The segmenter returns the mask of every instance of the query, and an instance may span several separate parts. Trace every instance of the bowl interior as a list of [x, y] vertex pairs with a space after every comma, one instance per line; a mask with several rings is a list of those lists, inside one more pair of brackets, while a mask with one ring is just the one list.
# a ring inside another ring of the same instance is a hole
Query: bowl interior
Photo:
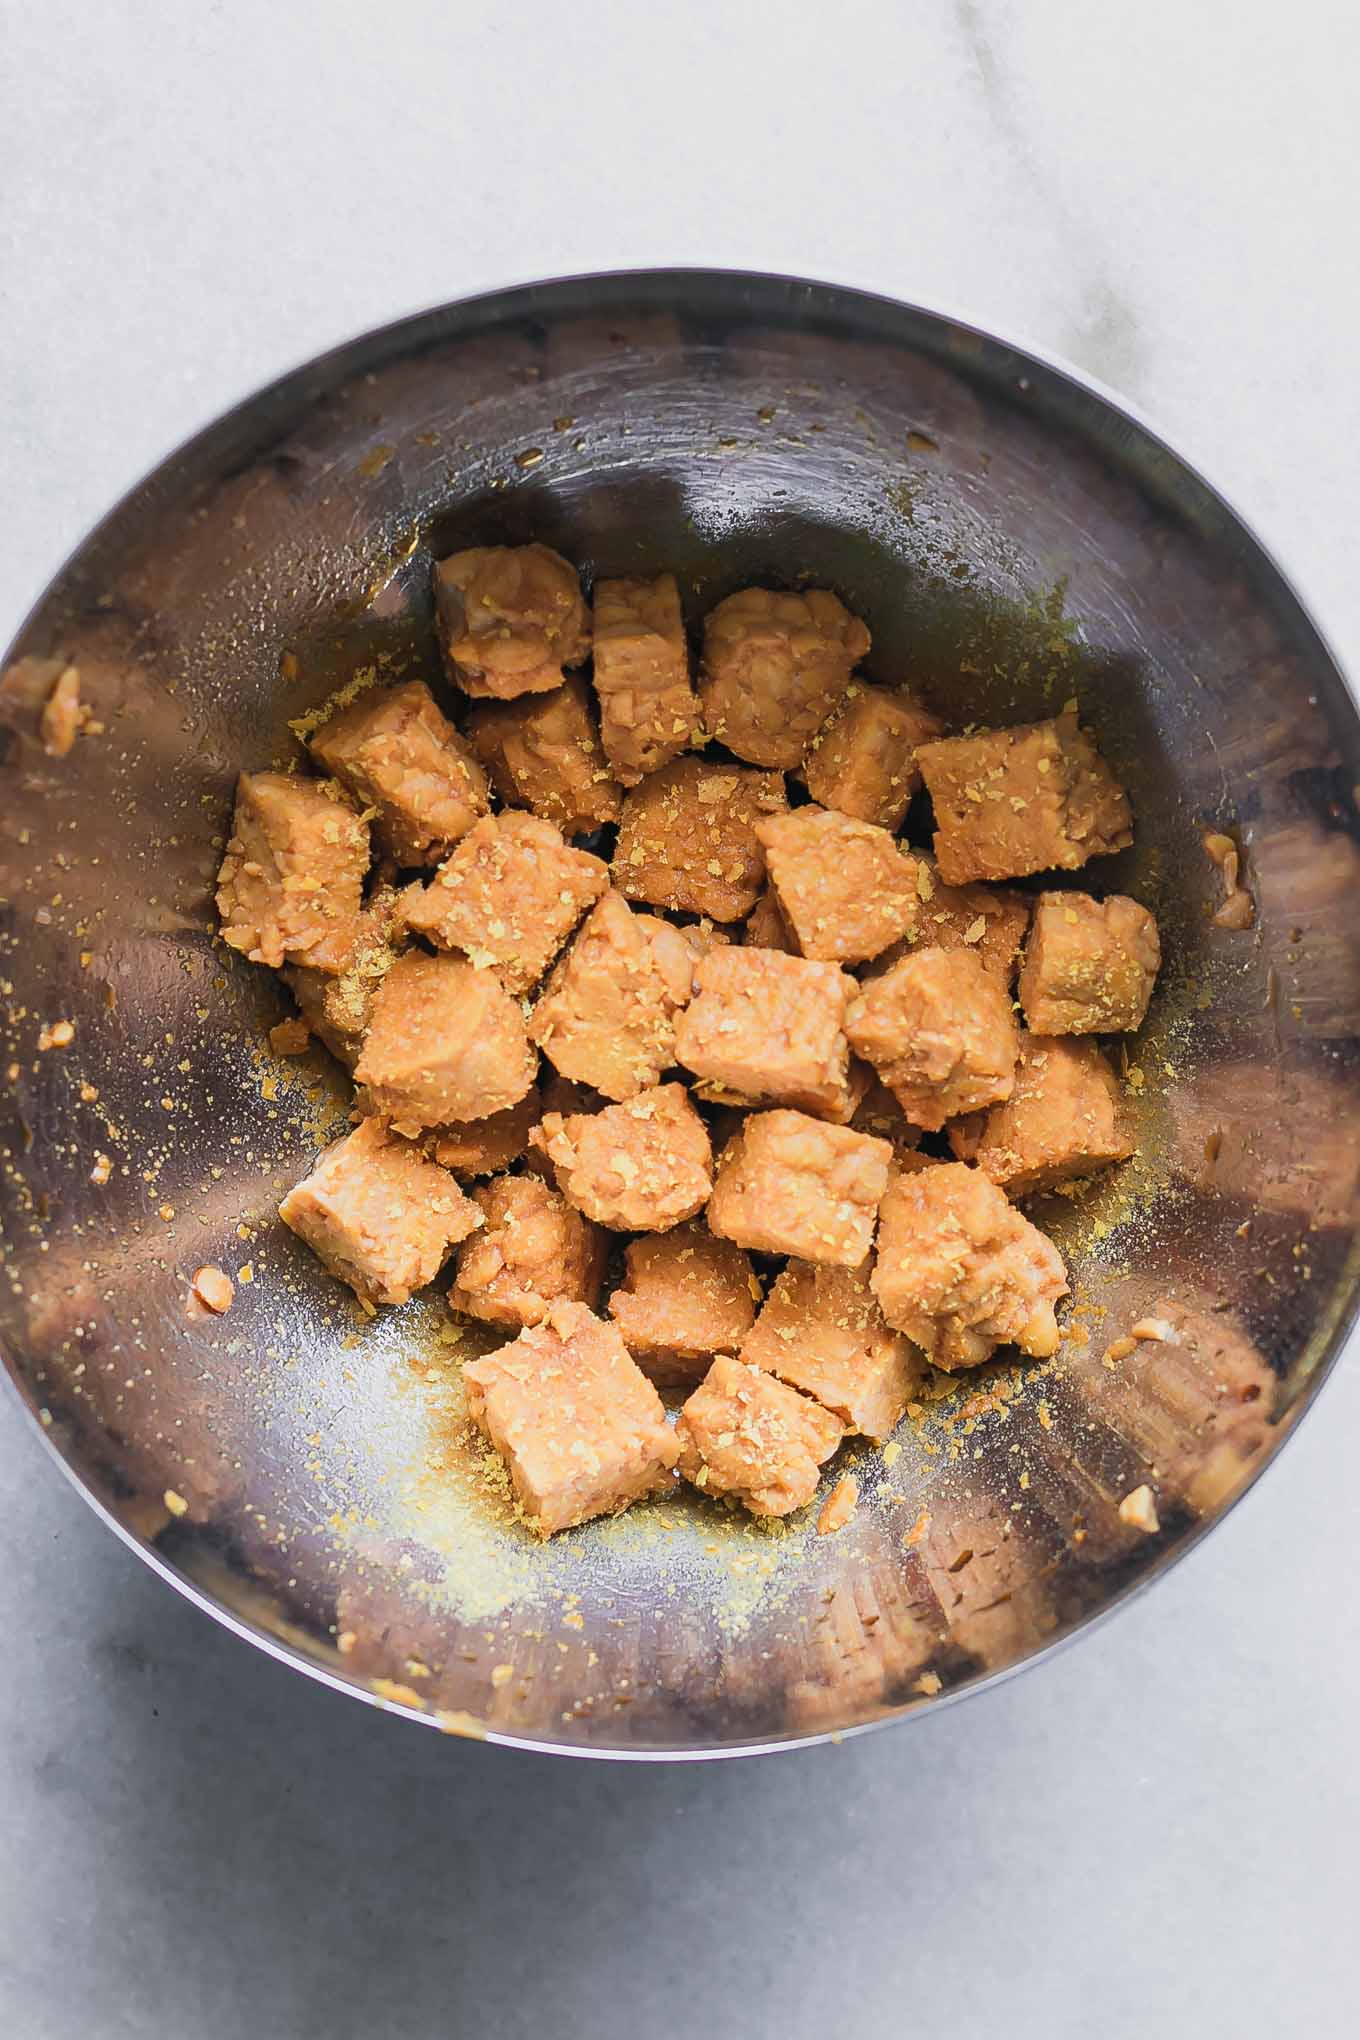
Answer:
[[[846, 1729], [958, 1690], [1034, 1655], [1172, 1560], [1269, 1458], [1335, 1352], [1354, 1304], [1360, 986], [1357, 720], [1332, 661], [1278, 573], [1223, 504], [1151, 435], [1065, 375], [947, 320], [850, 293], [767, 278], [661, 273], [549, 285], [439, 311], [360, 341], [263, 393], [178, 453], [110, 516], [44, 598], [11, 653], [0, 697], [0, 1223], [0, 1338], [17, 1384], [78, 1480], [181, 1584], [308, 1667], [469, 1732], [599, 1752], [721, 1751]], [[892, 1452], [851, 1452], [864, 1500], [839, 1536], [739, 1522], [714, 1507], [654, 1505], [536, 1546], [516, 1527], [467, 1442], [451, 1322], [436, 1296], [365, 1322], [275, 1217], [277, 1199], [341, 1122], [348, 1090], [324, 1054], [276, 1061], [263, 1033], [287, 1008], [276, 983], [215, 944], [211, 893], [238, 769], [285, 760], [297, 721], [363, 668], [436, 678], [429, 563], [459, 542], [551, 543], [591, 574], [676, 570], [692, 620], [746, 581], [831, 585], [873, 628], [872, 677], [913, 682], [954, 722], [1029, 720], [1076, 699], [1134, 800], [1137, 847], [1092, 874], [1155, 907], [1169, 959], [1147, 1028], [1127, 1051], [1141, 1154], [1082, 1198], [1036, 1207], [1073, 1269], [1075, 1334], [1052, 1365], [988, 1368], [907, 1422]], [[98, 724], [63, 761], [43, 753], [36, 716], [57, 659], [75, 661]], [[1212, 925], [1221, 882], [1201, 843], [1208, 827], [1238, 836], [1259, 917], [1245, 934]], [[228, 1317], [192, 1312], [187, 1279], [205, 1261], [243, 1273]], [[1164, 1527], [1152, 1538], [1119, 1520], [1120, 1497], [1151, 1481]], [[1111, 1362], [1106, 1349], [1147, 1315], [1175, 1331]], [[42, 1026], [74, 1021], [70, 1047], [40, 1049]]]

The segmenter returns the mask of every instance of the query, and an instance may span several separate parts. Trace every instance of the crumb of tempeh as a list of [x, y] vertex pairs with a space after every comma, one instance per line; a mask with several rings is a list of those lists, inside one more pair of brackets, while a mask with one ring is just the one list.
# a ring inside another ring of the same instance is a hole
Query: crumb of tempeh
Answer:
[[1010, 1204], [1002, 1191], [978, 1170], [959, 1163], [940, 1163], [896, 1176], [882, 1201], [872, 1287], [887, 1321], [908, 1335], [936, 1366], [950, 1370], [980, 1364], [1000, 1344], [1014, 1342], [1031, 1357], [1052, 1357], [1059, 1340], [1053, 1306], [1069, 1290], [1061, 1257], [1053, 1243]]
[[841, 1477], [826, 1498], [818, 1515], [816, 1528], [819, 1535], [836, 1534], [852, 1520], [860, 1498], [858, 1484], [854, 1476], [847, 1474]]
[[766, 1372], [725, 1355], [715, 1359], [704, 1380], [685, 1402], [676, 1424], [682, 1475], [710, 1495], [733, 1495], [755, 1516], [784, 1516], [805, 1505], [816, 1492], [821, 1466], [842, 1441], [843, 1427], [831, 1413]]
[[834, 595], [819, 589], [790, 594], [749, 587], [721, 601], [705, 620], [700, 694], [708, 733], [750, 763], [788, 770], [801, 766], [807, 746], [845, 692], [853, 666], [870, 650], [870, 632]]
[[623, 794], [608, 765], [594, 719], [588, 683], [578, 675], [547, 694], [526, 695], [514, 701], [477, 703], [470, 711], [467, 722], [469, 741], [503, 800], [512, 806], [525, 806], [569, 835], [586, 834], [619, 817]]
[[645, 779], [625, 796], [612, 867], [614, 884], [630, 899], [726, 922], [740, 920], [754, 908], [765, 881], [766, 861], [755, 825], [787, 806], [782, 776], [695, 756], [683, 756]]
[[441, 640], [452, 676], [468, 695], [503, 699], [554, 689], [562, 683], [563, 669], [581, 665], [590, 650], [590, 620], [575, 567], [547, 546], [532, 544], [520, 547], [481, 547], [459, 552], [438, 562], [434, 570], [434, 593]]
[[712, 1191], [712, 1157], [708, 1135], [682, 1084], [672, 1083], [653, 1088], [592, 1115], [548, 1115], [531, 1136], [531, 1144], [546, 1154], [553, 1165], [560, 1189], [575, 1206], [598, 1223], [620, 1230], [663, 1232], [699, 1213]]
[[231, 1280], [223, 1270], [210, 1264], [197, 1268], [192, 1279], [193, 1291], [198, 1300], [207, 1310], [217, 1315], [224, 1314], [230, 1307], [234, 1299], [235, 1289]]
[[595, 584], [593, 681], [600, 707], [602, 744], [612, 770], [623, 786], [632, 786], [693, 744], [701, 722], [703, 709], [691, 683], [688, 651], [675, 576], [663, 573], [652, 579], [601, 580]]
[[1118, 1514], [1120, 1521], [1149, 1535], [1156, 1534], [1161, 1527], [1153, 1493], [1150, 1485], [1142, 1484], [1124, 1496], [1119, 1505]]
[[793, 1111], [779, 1109], [751, 1114], [722, 1151], [707, 1216], [710, 1230], [751, 1250], [795, 1255], [817, 1263], [855, 1267], [864, 1260], [872, 1241], [875, 1214], [887, 1186], [892, 1150], [888, 1143]]
[[510, 993], [526, 993], [537, 984], [583, 914], [608, 889], [608, 867], [599, 859], [567, 844], [557, 826], [531, 815], [508, 811], [477, 822], [426, 886], [414, 883], [401, 894], [401, 910], [407, 926], [444, 950], [460, 950], [479, 966], [492, 969]]
[[626, 1276], [609, 1298], [609, 1309], [637, 1363], [658, 1383], [692, 1385], [702, 1378], [715, 1352], [736, 1350], [754, 1322], [759, 1287], [748, 1256], [739, 1248], [710, 1234], [701, 1222], [694, 1222], [632, 1241], [626, 1250]]
[[670, 1484], [680, 1446], [655, 1389], [631, 1358], [616, 1327], [597, 1318], [582, 1304], [560, 1301], [551, 1306], [547, 1318], [492, 1354], [469, 1362], [463, 1368], [470, 1417], [506, 1461], [516, 1496], [528, 1522], [545, 1536], [604, 1514], [611, 1514]]
[[375, 811], [372, 828], [377, 846], [405, 866], [438, 862], [489, 808], [486, 775], [453, 724], [443, 715], [426, 684], [417, 680], [368, 691], [320, 726], [310, 738], [307, 746], [324, 771], [334, 776], [353, 794], [361, 808]]
[[307, 1244], [330, 1271], [370, 1304], [400, 1304], [436, 1277], [449, 1249], [482, 1223], [482, 1215], [449, 1175], [376, 1119], [364, 1119], [355, 1130], [324, 1151], [311, 1172], [289, 1192], [278, 1208], [281, 1219]]
[[57, 675], [41, 711], [40, 726], [43, 748], [48, 756], [62, 758], [68, 756], [80, 730], [88, 721], [89, 711], [81, 701], [79, 669], [73, 665], [68, 665]]
[[1005, 878], [1051, 869], [1077, 869], [1092, 857], [1124, 849], [1132, 842], [1131, 815], [1126, 795], [1072, 711], [1045, 722], [942, 739], [922, 746], [916, 755], [935, 809], [934, 849], [941, 877], [949, 884]]
[[810, 805], [756, 822], [755, 833], [764, 850], [770, 879], [781, 909], [804, 957], [848, 963], [869, 959], [906, 934], [915, 924], [920, 904], [916, 860], [883, 828]]

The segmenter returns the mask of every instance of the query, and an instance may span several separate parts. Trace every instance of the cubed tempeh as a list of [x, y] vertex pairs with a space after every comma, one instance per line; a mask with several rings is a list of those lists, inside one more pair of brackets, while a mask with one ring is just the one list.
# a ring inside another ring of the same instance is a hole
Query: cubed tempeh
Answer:
[[715, 1352], [735, 1352], [754, 1322], [759, 1289], [748, 1256], [733, 1244], [716, 1238], [698, 1221], [632, 1241], [626, 1251], [626, 1277], [609, 1299], [609, 1308], [638, 1364], [652, 1379], [665, 1384], [694, 1384], [701, 1378]]
[[614, 883], [628, 898], [725, 922], [740, 920], [755, 906], [765, 880], [765, 855], [756, 834], [756, 823], [787, 806], [782, 776], [727, 764], [699, 756], [684, 756], [646, 778], [625, 797], [613, 862]]
[[569, 835], [588, 834], [605, 823], [619, 819], [622, 792], [607, 763], [593, 715], [589, 688], [583, 678], [575, 677], [547, 694], [526, 695], [512, 701], [475, 704], [468, 716], [469, 742], [502, 799], [512, 806], [525, 806]]
[[1011, 1095], [1019, 1038], [1008, 994], [998, 979], [970, 950], [927, 949], [908, 955], [889, 972], [864, 984], [845, 1017], [847, 1034], [855, 1052], [872, 1064], [911, 1121], [936, 1132], [952, 1117], [990, 1105]]
[[886, 1323], [870, 1285], [867, 1263], [859, 1268], [822, 1267], [791, 1259], [772, 1286], [753, 1328], [740, 1346], [740, 1359], [777, 1375], [830, 1410], [851, 1430], [881, 1441], [896, 1427], [927, 1372], [923, 1356], [909, 1339]]
[[391, 687], [369, 690], [322, 725], [309, 740], [309, 749], [324, 771], [336, 777], [364, 807], [376, 810], [373, 826], [376, 845], [404, 866], [437, 863], [489, 808], [487, 777], [456, 728], [442, 713], [425, 683], [411, 680]]
[[373, 1000], [372, 1018], [355, 1071], [356, 1081], [367, 1086], [374, 1110], [407, 1131], [436, 1127], [455, 1121], [489, 1117], [518, 1103], [533, 1086], [538, 1058], [528, 1041], [522, 1011], [492, 972], [453, 957], [432, 957], [413, 951], [395, 960]]
[[917, 862], [885, 829], [810, 805], [757, 822], [755, 832], [765, 852], [771, 885], [802, 954], [809, 958], [850, 963], [873, 957], [913, 928], [920, 905]]
[[1127, 848], [1133, 839], [1128, 797], [1073, 712], [1047, 721], [944, 739], [922, 746], [916, 756], [935, 808], [934, 848], [941, 878], [952, 885], [1024, 875], [1050, 869], [1077, 869], [1094, 856]]
[[870, 1249], [877, 1208], [887, 1186], [892, 1150], [887, 1142], [788, 1109], [752, 1113], [721, 1153], [707, 1216], [710, 1230], [749, 1249], [794, 1255], [821, 1264], [859, 1266]]
[[581, 665], [590, 650], [590, 620], [575, 567], [547, 546], [532, 544], [520, 547], [482, 547], [459, 552], [435, 564], [434, 591], [441, 639], [452, 676], [468, 695], [504, 699], [553, 689], [561, 685], [564, 669]]
[[726, 1355], [716, 1358], [704, 1380], [683, 1405], [676, 1427], [682, 1474], [707, 1494], [735, 1496], [754, 1516], [784, 1516], [805, 1505], [816, 1491], [821, 1467], [841, 1442], [845, 1427], [828, 1410], [766, 1372]]
[[688, 651], [675, 576], [663, 573], [654, 578], [602, 580], [595, 584], [593, 681], [600, 705], [602, 746], [616, 777], [623, 786], [633, 786], [693, 744], [702, 719], [702, 707], [691, 683]]
[[870, 632], [834, 595], [820, 589], [791, 594], [750, 587], [721, 601], [705, 620], [700, 690], [707, 732], [739, 757], [754, 764], [789, 770], [800, 766], [809, 743], [844, 693], [853, 667], [870, 647]]
[[589, 1115], [548, 1115], [530, 1139], [552, 1162], [560, 1188], [574, 1205], [597, 1223], [622, 1230], [663, 1232], [698, 1214], [712, 1190], [711, 1149], [707, 1132], [682, 1085], [670, 1082]]
[[1082, 892], [1047, 892], [1039, 896], [1020, 974], [1018, 992], [1028, 1026], [1038, 1035], [1133, 1031], [1142, 1025], [1160, 965], [1160, 945], [1156, 921], [1146, 908], [1121, 894], [1098, 900]]
[[216, 899], [223, 941], [253, 962], [277, 968], [287, 963], [337, 975], [352, 957], [369, 858], [369, 828], [343, 799], [331, 798], [318, 783], [289, 773], [261, 772], [239, 776], [231, 837], [219, 873]]
[[585, 911], [608, 888], [608, 867], [599, 859], [567, 844], [558, 828], [536, 816], [507, 812], [478, 821], [426, 886], [412, 885], [401, 895], [405, 923], [441, 949], [462, 951], [476, 964], [493, 970], [509, 992], [519, 994], [534, 988]]
[[810, 795], [822, 806], [896, 832], [922, 779], [915, 757], [916, 747], [943, 735], [943, 725], [908, 692], [853, 682], [843, 701], [808, 746], [803, 774]]
[[566, 1298], [594, 1308], [598, 1301], [605, 1251], [604, 1236], [557, 1192], [535, 1175], [503, 1176], [476, 1189], [473, 1194], [486, 1222], [462, 1247], [449, 1300], [454, 1310], [489, 1323], [521, 1327], [542, 1321], [553, 1302]]

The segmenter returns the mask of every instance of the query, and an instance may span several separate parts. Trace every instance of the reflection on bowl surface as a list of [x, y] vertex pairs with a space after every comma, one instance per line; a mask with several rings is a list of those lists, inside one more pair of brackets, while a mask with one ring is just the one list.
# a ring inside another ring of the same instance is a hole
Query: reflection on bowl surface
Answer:
[[[622, 1753], [719, 1751], [843, 1730], [920, 1705], [1032, 1657], [1169, 1562], [1269, 1458], [1336, 1352], [1353, 1308], [1360, 1129], [1357, 718], [1326, 650], [1277, 571], [1221, 501], [1146, 431], [1066, 375], [936, 316], [830, 288], [739, 275], [660, 273], [549, 284], [436, 312], [362, 340], [261, 394], [177, 454], [113, 513], [47, 593], [10, 654], [0, 695], [0, 1338], [17, 1385], [78, 1480], [181, 1583], [306, 1666], [471, 1733]], [[1138, 839], [1100, 877], [1155, 907], [1169, 958], [1147, 1026], [1130, 1049], [1141, 1154], [1084, 1198], [1034, 1208], [1073, 1269], [1069, 1336], [1054, 1363], [995, 1366], [916, 1406], [891, 1453], [863, 1444], [849, 1455], [863, 1501], [838, 1536], [663, 1501], [537, 1546], [512, 1519], [499, 1469], [468, 1436], [458, 1370], [468, 1348], [437, 1294], [366, 1321], [275, 1218], [278, 1199], [341, 1121], [345, 1088], [324, 1052], [280, 1063], [264, 1037], [287, 1008], [276, 982], [216, 944], [211, 894], [238, 771], [287, 761], [296, 722], [359, 672], [436, 675], [429, 564], [459, 545], [537, 539], [594, 574], [678, 573], [690, 622], [746, 582], [829, 585], [873, 628], [872, 678], [910, 681], [954, 723], [1040, 718], [1075, 697], [1134, 803]], [[75, 662], [94, 721], [64, 758], [44, 751], [38, 720], [57, 662]], [[1209, 828], [1238, 840], [1258, 919], [1245, 933], [1212, 925], [1223, 881], [1201, 844]], [[233, 1274], [237, 1298], [220, 1318], [193, 1299], [190, 1277], [207, 1262]], [[1118, 1503], [1145, 1482], [1158, 1497], [1154, 1535]], [[1141, 1318], [1165, 1320], [1170, 1339], [1126, 1340]], [[40, 1049], [40, 1031], [63, 1019], [74, 1039]]]

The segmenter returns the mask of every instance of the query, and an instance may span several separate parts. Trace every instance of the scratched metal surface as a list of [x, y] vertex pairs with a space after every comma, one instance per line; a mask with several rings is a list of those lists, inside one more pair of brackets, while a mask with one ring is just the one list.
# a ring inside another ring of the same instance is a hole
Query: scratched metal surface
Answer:
[[[1069, 1635], [1175, 1559], [1271, 1457], [1333, 1358], [1355, 1303], [1360, 1013], [1356, 716], [1330, 658], [1279, 576], [1224, 505], [1139, 425], [1058, 371], [932, 315], [826, 288], [730, 275], [662, 273], [554, 284], [446, 309], [362, 340], [265, 392], [178, 453], [111, 515], [47, 594], [9, 654], [0, 699], [0, 1338], [15, 1382], [67, 1469], [170, 1578], [300, 1666], [461, 1732], [602, 1753], [721, 1752], [857, 1728], [962, 1692]], [[897, 1457], [851, 1452], [865, 1501], [839, 1537], [758, 1528], [689, 1496], [535, 1546], [511, 1519], [465, 1433], [451, 1323], [437, 1295], [363, 1324], [273, 1213], [345, 1106], [328, 1058], [276, 1063], [261, 1037], [286, 1007], [272, 980], [214, 946], [211, 891], [237, 770], [286, 758], [295, 719], [365, 666], [435, 677], [428, 564], [454, 543], [535, 537], [597, 574], [676, 569], [694, 622], [731, 587], [766, 577], [831, 584], [873, 627], [872, 675], [914, 681], [952, 721], [1024, 719], [1076, 698], [1134, 799], [1138, 843], [1097, 877], [1156, 906], [1170, 963], [1131, 1067], [1143, 1152], [1085, 1200], [1037, 1206], [1072, 1265], [1078, 1330], [1052, 1367], [992, 1370], [902, 1426]], [[56, 659], [74, 660], [102, 730], [60, 762], [42, 754], [36, 715]], [[1260, 914], [1247, 935], [1209, 925], [1219, 884], [1200, 843], [1209, 824], [1239, 835]], [[187, 1277], [205, 1260], [252, 1274], [221, 1321], [191, 1312]], [[1178, 1340], [1105, 1365], [1107, 1344], [1149, 1311], [1172, 1320]], [[1146, 1479], [1157, 1488], [1163, 1530], [1151, 1539], [1119, 1522], [1118, 1499]], [[42, 1025], [73, 1019], [71, 1047], [39, 1050]]]

